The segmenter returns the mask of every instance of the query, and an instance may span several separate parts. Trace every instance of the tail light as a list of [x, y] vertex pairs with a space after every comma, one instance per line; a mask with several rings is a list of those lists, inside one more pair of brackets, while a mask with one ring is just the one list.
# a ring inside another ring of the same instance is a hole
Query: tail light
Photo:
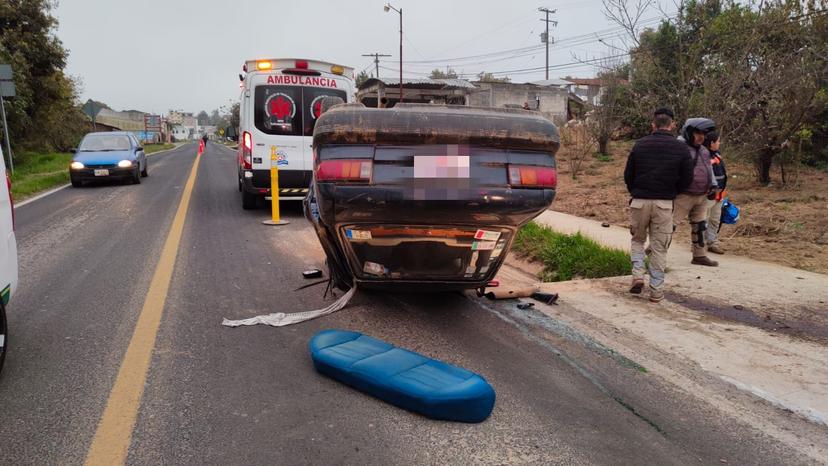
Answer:
[[557, 183], [556, 168], [524, 165], [508, 165], [509, 179], [510, 186], [545, 188], [555, 188]]
[[251, 133], [246, 131], [243, 133], [242, 144], [242, 160], [244, 169], [252, 169], [252, 152], [253, 146]]
[[14, 203], [12, 193], [12, 182], [11, 180], [8, 172], [6, 172], [7, 185], [8, 189], [8, 193], [9, 197], [12, 216], [12, 221], [13, 229], [15, 229], [15, 218]]
[[319, 181], [342, 181], [365, 182], [370, 181], [372, 172], [372, 160], [328, 160], [320, 163], [317, 169], [316, 178]]

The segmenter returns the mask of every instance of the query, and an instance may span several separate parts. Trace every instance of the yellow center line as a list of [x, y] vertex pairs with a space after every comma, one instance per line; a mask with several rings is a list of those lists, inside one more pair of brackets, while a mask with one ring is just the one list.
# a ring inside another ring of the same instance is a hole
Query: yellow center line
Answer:
[[200, 159], [197, 155], [184, 189], [179, 205], [155, 270], [145, 301], [113, 387], [86, 458], [85, 465], [116, 465], [125, 463], [144, 388], [159, 327], [173, 271]]

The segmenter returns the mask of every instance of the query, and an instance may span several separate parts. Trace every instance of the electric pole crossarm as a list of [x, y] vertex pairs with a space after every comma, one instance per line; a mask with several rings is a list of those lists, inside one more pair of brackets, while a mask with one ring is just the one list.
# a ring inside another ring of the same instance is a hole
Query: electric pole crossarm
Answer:
[[374, 61], [376, 68], [376, 77], [379, 78], [379, 58], [382, 57], [391, 57], [391, 55], [387, 54], [374, 53], [372, 54], [362, 54], [363, 57], [374, 57]]

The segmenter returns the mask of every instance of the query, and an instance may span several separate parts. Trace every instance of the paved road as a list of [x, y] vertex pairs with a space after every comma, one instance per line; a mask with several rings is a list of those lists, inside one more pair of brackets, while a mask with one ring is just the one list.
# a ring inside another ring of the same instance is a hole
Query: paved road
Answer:
[[[210, 143], [200, 163], [153, 352], [126, 459], [129, 464], [466, 464], [470, 463], [697, 464], [771, 464], [808, 462], [750, 427], [722, 419], [714, 410], [688, 402], [686, 396], [620, 357], [586, 342], [550, 318], [458, 294], [422, 295], [358, 294], [347, 309], [322, 319], [284, 328], [254, 327], [232, 329], [219, 326], [222, 317], [241, 318], [265, 312], [311, 310], [331, 301], [321, 286], [293, 291], [304, 284], [300, 271], [323, 263], [322, 251], [296, 205], [282, 208], [291, 225], [273, 228], [260, 225], [268, 211], [243, 212], [236, 186], [233, 151]], [[86, 458], [125, 355], [196, 155], [193, 144], [150, 158], [150, 177], [138, 186], [100, 186], [64, 190], [24, 206], [16, 212], [21, 261], [21, 287], [10, 310], [10, 350], [0, 384], [0, 464], [81, 464]], [[322, 328], [354, 329], [480, 372], [495, 386], [498, 398], [492, 417], [480, 425], [434, 422], [374, 400], [315, 373], [306, 350], [309, 337]]]

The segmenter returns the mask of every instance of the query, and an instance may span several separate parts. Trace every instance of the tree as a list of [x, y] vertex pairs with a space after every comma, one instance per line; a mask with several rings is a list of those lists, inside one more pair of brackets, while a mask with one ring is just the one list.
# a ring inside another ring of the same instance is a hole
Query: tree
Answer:
[[431, 71], [430, 78], [433, 79], [458, 79], [458, 74], [452, 69], [448, 67], [445, 72], [439, 69], [435, 69]]
[[208, 113], [203, 110], [198, 113], [196, 117], [199, 125], [201, 126], [205, 126], [210, 124], [210, 117]]
[[356, 82], [356, 86], [359, 87], [371, 78], [372, 76], [367, 73], [368, 72], [364, 70], [357, 74], [355, 82]]
[[801, 130], [814, 123], [825, 107], [828, 97], [824, 90], [828, 68], [828, 17], [825, 13], [828, 0], [808, 0], [807, 4], [795, 1], [771, 0], [758, 3], [737, 3], [733, 0], [693, 0], [680, 4], [677, 17], [664, 21], [655, 29], [640, 30], [636, 25], [638, 0], [605, 0], [605, 14], [630, 33], [631, 90], [639, 115], [647, 115], [660, 105], [671, 105], [680, 120], [694, 116], [708, 116], [716, 121], [731, 151], [741, 154], [754, 162], [758, 180], [763, 183], [770, 183], [772, 164], [797, 137]]
[[592, 107], [588, 119], [588, 128], [598, 147], [598, 153], [608, 156], [608, 143], [624, 118], [626, 109], [620, 104], [625, 101], [626, 82], [624, 78], [627, 71], [626, 67], [612, 62], [607, 58], [603, 67], [608, 70], [597, 75], [601, 81], [601, 87], [600, 102]]
[[507, 83], [512, 82], [510, 78], [506, 76], [499, 78], [495, 77], [493, 73], [481, 72], [477, 75], [478, 81], [482, 82], [499, 83]]
[[240, 118], [239, 114], [240, 110], [240, 104], [237, 102], [232, 105], [230, 110], [229, 125], [237, 130], [240, 125]]
[[0, 1], [0, 62], [10, 64], [13, 70], [17, 96], [8, 100], [6, 106], [10, 137], [14, 148], [26, 150], [64, 150], [75, 145], [83, 132], [87, 121], [78, 107], [78, 95], [79, 83], [63, 73], [68, 53], [54, 33], [58, 22], [52, 14], [53, 3], [48, 0]]

